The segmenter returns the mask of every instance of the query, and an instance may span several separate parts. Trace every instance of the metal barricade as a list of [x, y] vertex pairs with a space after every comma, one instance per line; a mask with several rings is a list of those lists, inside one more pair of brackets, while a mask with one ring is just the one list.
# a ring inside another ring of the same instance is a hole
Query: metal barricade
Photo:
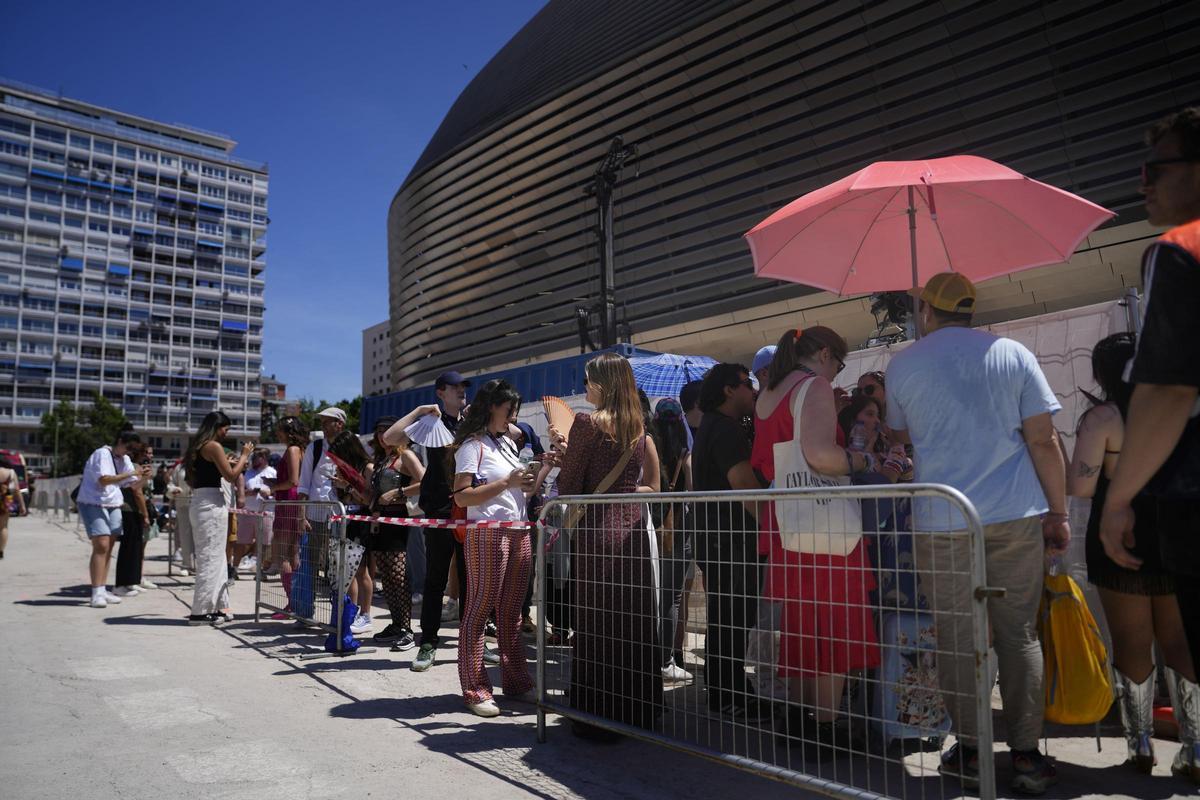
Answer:
[[[983, 526], [966, 496], [944, 485], [899, 485], [745, 492], [653, 494], [560, 497], [544, 509], [538, 526], [537, 573], [540, 620], [537, 635], [538, 741], [545, 741], [547, 711], [563, 715], [584, 736], [628, 735], [725, 763], [829, 796], [846, 798], [959, 796], [974, 776], [940, 753], [952, 726], [960, 741], [979, 748], [979, 797], [995, 798], [986, 599], [1003, 593], [985, 586]], [[818, 534], [760, 534], [759, 529], [778, 530], [777, 520], [789, 531], [838, 531]]]
[[[347, 585], [352, 577], [348, 567], [345, 510], [341, 503], [309, 501], [275, 501], [272, 534], [255, 537], [255, 621], [260, 623], [262, 611], [293, 619], [310, 626], [334, 633], [340, 646], [347, 624], [343, 619]], [[236, 510], [237, 516], [263, 518], [268, 513]], [[268, 576], [266, 566], [269, 562], [272, 574]]]

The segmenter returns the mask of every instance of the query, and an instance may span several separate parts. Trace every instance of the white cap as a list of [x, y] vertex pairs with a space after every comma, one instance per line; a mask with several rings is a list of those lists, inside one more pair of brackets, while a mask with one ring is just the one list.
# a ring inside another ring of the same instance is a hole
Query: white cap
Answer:
[[335, 407], [327, 407], [319, 412], [316, 416], [321, 417], [325, 417], [338, 420], [344, 424], [346, 423], [346, 414], [342, 409]]

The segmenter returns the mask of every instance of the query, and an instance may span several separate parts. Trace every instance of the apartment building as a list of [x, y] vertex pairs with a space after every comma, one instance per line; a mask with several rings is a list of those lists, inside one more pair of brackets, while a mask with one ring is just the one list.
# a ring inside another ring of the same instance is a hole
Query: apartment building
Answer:
[[234, 420], [233, 436], [258, 436], [261, 416], [260, 383], [268, 186], [267, 165], [233, 156], [236, 143], [227, 136], [177, 124], [165, 124], [0, 79], [0, 446], [26, 451], [36, 467], [49, 464], [51, 443], [39, 442], [40, 417], [59, 400], [86, 406], [97, 392], [120, 408], [165, 457], [178, 453], [205, 413], [219, 407]]

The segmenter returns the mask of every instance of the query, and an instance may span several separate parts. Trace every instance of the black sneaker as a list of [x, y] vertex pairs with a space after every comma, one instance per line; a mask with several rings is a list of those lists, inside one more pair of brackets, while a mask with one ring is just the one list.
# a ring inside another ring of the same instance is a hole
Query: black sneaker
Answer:
[[397, 652], [402, 652], [411, 649], [415, 646], [415, 638], [412, 632], [407, 630], [403, 630], [398, 638], [392, 646], [391, 650]]
[[729, 703], [718, 709], [709, 709], [733, 722], [741, 724], [754, 724], [769, 721], [774, 717], [771, 705], [755, 697]]
[[1057, 783], [1057, 773], [1054, 764], [1037, 750], [1024, 751], [1012, 750], [1011, 754], [1013, 774], [1010, 787], [1021, 794], [1041, 795], [1051, 786]]
[[188, 625], [194, 626], [207, 625], [212, 625], [212, 615], [208, 614], [202, 614], [198, 615], [188, 615]]
[[403, 627], [395, 623], [390, 623], [381, 631], [372, 637], [372, 641], [382, 644], [389, 644], [398, 640], [405, 631]]
[[485, 637], [490, 638], [494, 640], [498, 638], [498, 631], [494, 621], [488, 620], [485, 626], [484, 633]]
[[938, 771], [943, 776], [957, 778], [965, 789], [977, 789], [980, 783], [979, 774], [979, 756], [977, 748], [967, 746], [957, 742], [942, 755]]

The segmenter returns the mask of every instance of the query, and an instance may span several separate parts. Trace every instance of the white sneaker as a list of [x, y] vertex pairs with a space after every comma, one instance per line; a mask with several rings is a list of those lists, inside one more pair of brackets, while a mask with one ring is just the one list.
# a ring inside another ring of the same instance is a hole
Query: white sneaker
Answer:
[[181, 549], [177, 548], [171, 558], [171, 561], [177, 563], [182, 564], [183, 560]]
[[185, 568], [181, 568], [179, 571], [179, 575], [183, 577], [187, 577], [191, 575], [190, 574], [189, 570]]
[[158, 588], [156, 584], [149, 580], [150, 579], [143, 578], [137, 586], [138, 590], [150, 590]]
[[676, 665], [672, 658], [661, 670], [664, 681], [671, 682], [685, 682], [693, 680], [693, 675], [684, 669]]
[[118, 604], [122, 602], [121, 597], [118, 595], [108, 591], [106, 587], [102, 595], [109, 604]]
[[105, 608], [109, 605], [104, 594], [98, 594], [93, 596], [90, 602], [90, 607], [95, 608]]
[[441, 617], [442, 622], [450, 622], [458, 619], [459, 614], [458, 601], [451, 599], [445, 601]]
[[256, 558], [251, 556], [244, 556], [239, 563], [237, 569], [244, 572], [247, 571], [251, 572], [255, 570], [256, 566]]
[[114, 593], [119, 597], [134, 597], [141, 593], [135, 586], [120, 586], [115, 589]]
[[370, 618], [363, 615], [357, 615], [351, 625], [350, 632], [355, 636], [367, 633], [374, 629]]
[[412, 605], [418, 605], [422, 603], [423, 595], [419, 592], [415, 592], [417, 593], [413, 593], [411, 600]]
[[471, 712], [479, 716], [487, 718], [495, 717], [500, 714], [500, 710], [493, 699], [490, 698], [476, 704], [467, 706]]

